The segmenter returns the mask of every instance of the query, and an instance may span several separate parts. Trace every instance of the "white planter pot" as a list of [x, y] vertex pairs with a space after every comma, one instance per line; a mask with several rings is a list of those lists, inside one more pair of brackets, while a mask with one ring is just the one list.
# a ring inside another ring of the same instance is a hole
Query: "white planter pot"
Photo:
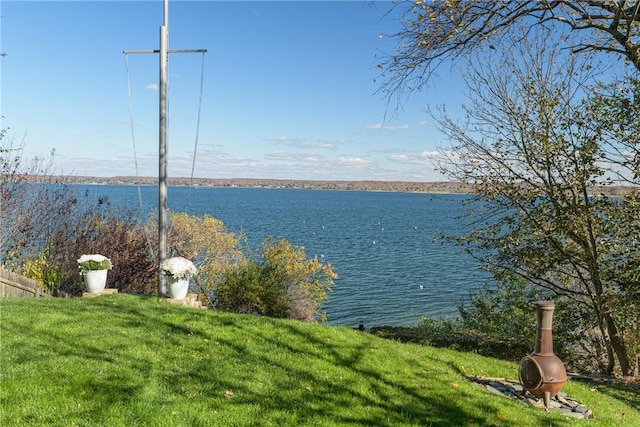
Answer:
[[188, 292], [189, 288], [189, 279], [177, 279], [167, 276], [167, 283], [169, 287], [170, 296], [174, 299], [180, 300], [185, 298]]
[[83, 274], [86, 288], [88, 292], [93, 293], [98, 293], [104, 290], [106, 285], [107, 275], [108, 269], [102, 270], [96, 270], [88, 271]]

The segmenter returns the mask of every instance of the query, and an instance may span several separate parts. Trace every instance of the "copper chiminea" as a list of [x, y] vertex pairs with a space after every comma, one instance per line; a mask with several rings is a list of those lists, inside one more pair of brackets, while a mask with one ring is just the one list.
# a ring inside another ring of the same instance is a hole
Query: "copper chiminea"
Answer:
[[537, 326], [535, 351], [521, 360], [519, 375], [523, 388], [531, 392], [534, 396], [544, 399], [545, 408], [549, 409], [550, 399], [556, 396], [567, 380], [567, 376], [563, 362], [553, 353], [553, 343], [552, 330], [554, 303], [550, 301], [535, 301], [537, 316]]

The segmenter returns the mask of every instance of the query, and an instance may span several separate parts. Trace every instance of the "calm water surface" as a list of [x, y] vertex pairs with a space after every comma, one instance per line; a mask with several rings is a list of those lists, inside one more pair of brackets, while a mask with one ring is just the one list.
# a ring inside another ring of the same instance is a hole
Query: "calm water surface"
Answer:
[[[475, 261], [454, 245], [441, 243], [437, 238], [441, 233], [454, 234], [463, 232], [462, 206], [465, 195], [432, 195], [408, 193], [356, 192], [286, 189], [242, 188], [200, 188], [170, 187], [168, 194], [169, 209], [197, 215], [208, 214], [223, 221], [230, 231], [243, 232], [255, 248], [267, 236], [281, 237], [298, 246], [303, 246], [309, 258], [315, 255], [333, 266], [338, 275], [330, 301], [324, 306], [329, 324], [355, 326], [362, 320], [367, 327], [375, 325], [409, 325], [418, 323], [422, 316], [445, 317], [457, 315], [456, 305], [474, 288], [491, 286], [492, 280], [488, 274], [478, 269]], [[139, 207], [139, 191], [142, 197], [141, 209], [145, 214], [157, 207], [157, 187], [115, 186], [85, 186], [94, 197], [108, 196], [112, 201]]]

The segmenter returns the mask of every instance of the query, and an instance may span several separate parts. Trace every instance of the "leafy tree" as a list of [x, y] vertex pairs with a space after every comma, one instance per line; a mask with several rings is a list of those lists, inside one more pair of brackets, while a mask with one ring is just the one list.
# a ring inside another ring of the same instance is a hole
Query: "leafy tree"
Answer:
[[466, 121], [459, 122], [447, 116], [445, 109], [433, 114], [443, 133], [453, 142], [448, 156], [441, 164], [441, 170], [454, 179], [475, 185], [476, 191], [474, 214], [479, 216], [476, 230], [456, 240], [479, 259], [499, 280], [520, 277], [534, 285], [568, 298], [578, 307], [591, 313], [595, 323], [590, 325], [607, 349], [607, 372], [612, 373], [616, 359], [624, 376], [631, 372], [631, 350], [625, 335], [632, 332], [616, 310], [626, 304], [637, 305], [624, 290], [626, 285], [632, 293], [638, 288], [632, 273], [620, 273], [620, 265], [637, 262], [639, 247], [626, 236], [637, 229], [637, 220], [628, 222], [636, 208], [634, 192], [620, 200], [600, 192], [613, 176], [624, 176], [633, 181], [634, 161], [621, 151], [621, 139], [610, 139], [613, 131], [630, 147], [640, 144], [637, 122], [626, 128], [616, 115], [606, 120], [601, 117], [607, 106], [625, 104], [620, 99], [602, 98], [589, 92], [599, 70], [583, 57], [564, 54], [550, 44], [548, 34], [542, 33], [539, 38], [530, 40], [520, 37], [512, 50], [493, 55], [490, 59], [470, 62], [466, 81], [470, 94], [470, 105], [464, 107]]
[[570, 39], [572, 52], [589, 51], [608, 52], [621, 55], [640, 71], [640, 1], [578, 0], [539, 0], [505, 1], [483, 0], [410, 0], [399, 2], [395, 8], [400, 15], [401, 29], [393, 36], [398, 40], [399, 50], [387, 59], [380, 67], [386, 80], [381, 90], [388, 94], [419, 89], [428, 83], [435, 69], [444, 61], [459, 58], [482, 50], [495, 49], [505, 41], [505, 35], [520, 25], [550, 27], [569, 31], [563, 37]]
[[640, 352], [640, 196], [637, 187], [640, 177], [640, 123], [637, 119], [640, 115], [640, 80], [635, 76], [630, 76], [601, 88], [588, 105], [589, 111], [596, 123], [597, 128], [607, 142], [603, 147], [600, 162], [609, 165], [610, 174], [619, 182], [630, 184], [627, 191], [615, 198], [614, 209], [608, 212], [607, 221], [609, 233], [600, 243], [602, 247], [600, 255], [605, 268], [602, 274], [603, 279], [615, 285], [615, 292], [608, 292], [607, 297], [612, 308], [611, 315], [621, 327], [621, 333], [632, 354], [636, 354], [636, 374], [640, 368], [637, 356]]

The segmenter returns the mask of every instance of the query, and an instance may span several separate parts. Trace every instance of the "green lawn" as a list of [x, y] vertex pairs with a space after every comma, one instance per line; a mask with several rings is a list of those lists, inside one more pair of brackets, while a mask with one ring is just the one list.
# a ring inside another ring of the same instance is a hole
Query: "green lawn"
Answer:
[[570, 381], [564, 390], [593, 410], [597, 419], [590, 421], [569, 419], [490, 394], [465, 378], [469, 375], [517, 378], [517, 364], [442, 349], [390, 341], [350, 329], [258, 317], [227, 314], [172, 305], [153, 297], [117, 295], [88, 299], [0, 299], [0, 425], [5, 426], [137, 426], [405, 426], [561, 426], [580, 425], [599, 426], [640, 425], [639, 391]]

